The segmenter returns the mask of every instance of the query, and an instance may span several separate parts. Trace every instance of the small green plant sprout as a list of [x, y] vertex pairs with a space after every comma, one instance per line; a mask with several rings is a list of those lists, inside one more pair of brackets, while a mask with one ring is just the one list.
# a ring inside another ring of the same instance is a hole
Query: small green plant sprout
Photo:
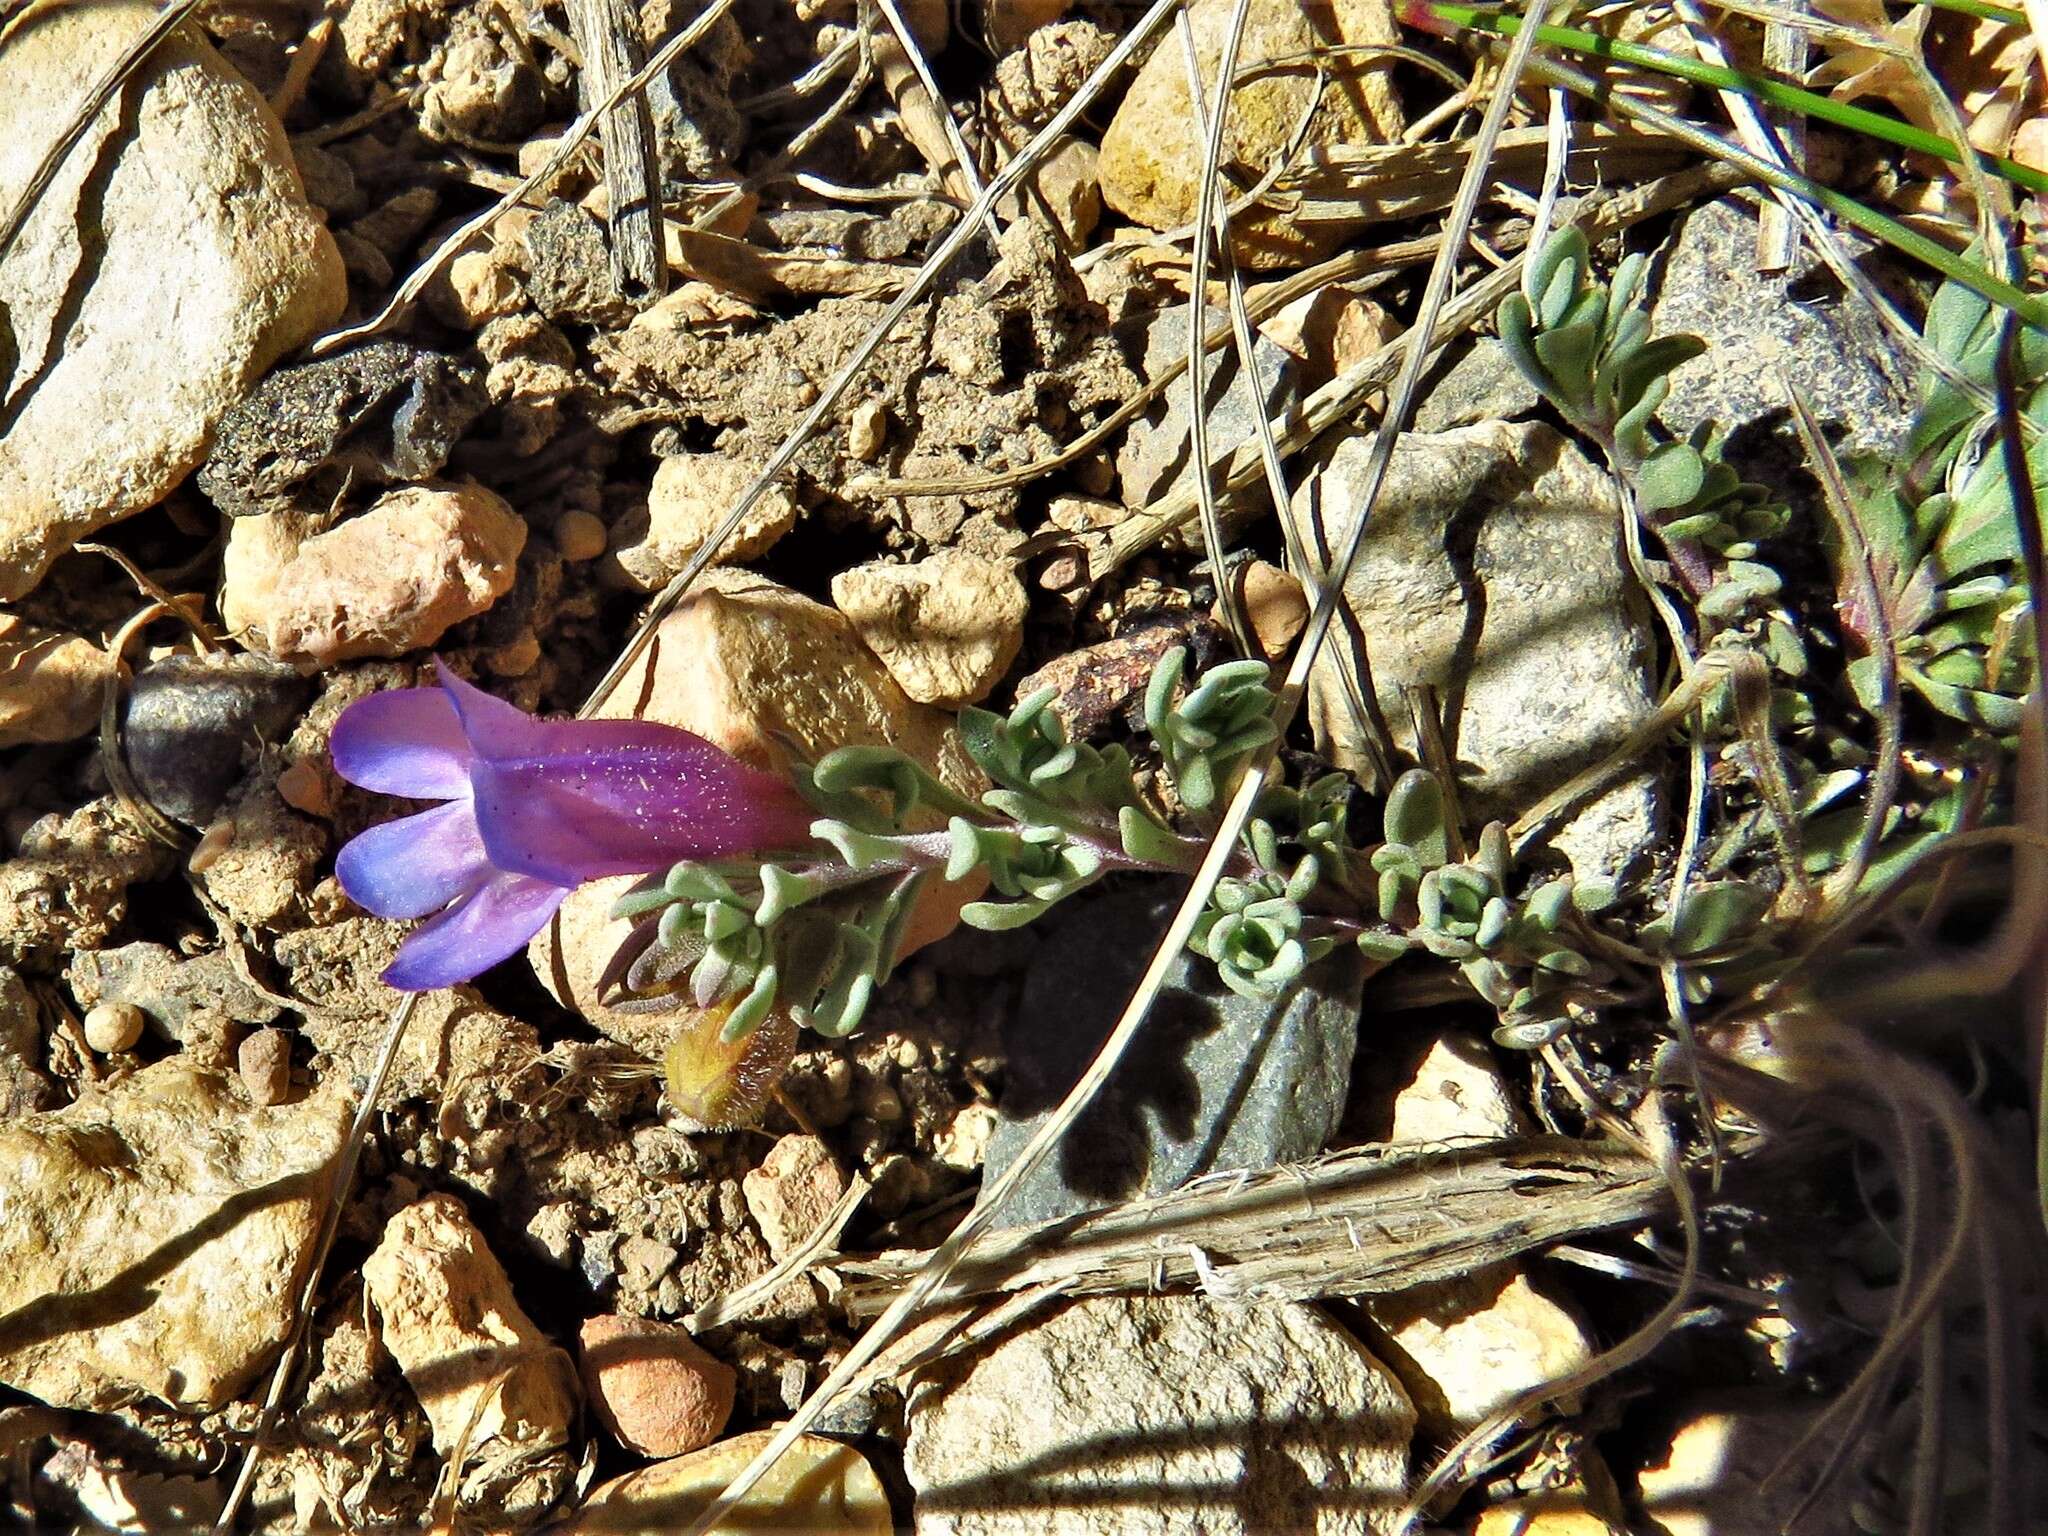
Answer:
[[1693, 335], [1654, 336], [1641, 298], [1648, 260], [1639, 253], [1624, 258], [1608, 286], [1595, 281], [1586, 237], [1572, 227], [1555, 233], [1525, 267], [1521, 293], [1503, 303], [1497, 320], [1501, 342], [1518, 368], [1572, 426], [1598, 444], [1648, 523], [1658, 531], [1702, 618], [1726, 623], [1779, 592], [1779, 574], [1757, 559], [1759, 542], [1783, 530], [1788, 510], [1736, 475], [1708, 435], [1676, 440], [1659, 424], [1656, 413], [1669, 394], [1671, 371], [1703, 352], [1706, 344]]
[[[1979, 402], [1994, 389], [2001, 312], [1967, 288], [1950, 282], [1937, 291], [1925, 320], [1924, 341], [1974, 392], [1935, 372], [1926, 377], [1903, 474], [1886, 462], [1855, 461], [1842, 468], [1868, 550], [1869, 572], [1858, 571], [1852, 552], [1834, 540], [1840, 613], [1845, 633], [1860, 652], [1847, 672], [1860, 703], [1875, 713], [1881, 706], [1878, 648], [1888, 633], [1899, 680], [1942, 715], [2007, 736], [2018, 729], [2021, 701], [2036, 672], [2015, 500], [1991, 416]], [[2016, 360], [2023, 419], [2037, 429], [2048, 421], [2048, 333], [2029, 327], [2020, 330]], [[2037, 488], [2048, 486], [2048, 437], [2036, 432], [2026, 451], [2027, 472]], [[1871, 613], [1868, 595], [1873, 583], [1884, 612]]]
[[1390, 792], [1384, 819], [1387, 840], [1370, 857], [1378, 878], [1378, 915], [1396, 931], [1393, 939], [1377, 931], [1360, 935], [1359, 944], [1371, 955], [1388, 959], [1414, 946], [1456, 964], [1462, 979], [1499, 1012], [1498, 1043], [1532, 1049], [1554, 1039], [1595, 999], [1610, 975], [1580, 950], [1567, 923], [1572, 913], [1597, 911], [1613, 898], [1608, 887], [1578, 887], [1570, 876], [1537, 880], [1518, 893], [1513, 888], [1509, 840], [1504, 826], [1496, 821], [1481, 831], [1475, 856], [1454, 862], [1443, 791], [1432, 775], [1418, 768], [1403, 775]]

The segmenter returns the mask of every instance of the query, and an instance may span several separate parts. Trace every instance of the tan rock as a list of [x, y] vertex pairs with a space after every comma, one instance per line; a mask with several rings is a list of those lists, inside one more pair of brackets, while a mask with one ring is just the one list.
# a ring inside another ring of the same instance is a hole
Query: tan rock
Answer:
[[1258, 327], [1261, 333], [1278, 344], [1305, 367], [1305, 384], [1316, 387], [1368, 358], [1402, 331], [1400, 325], [1378, 302], [1332, 283], [1305, 295], [1282, 308]]
[[1446, 1033], [1433, 1043], [1408, 1084], [1395, 1095], [1390, 1141], [1395, 1144], [1443, 1143], [1477, 1139], [1492, 1140], [1526, 1133], [1527, 1123], [1492, 1057], [1492, 1047], [1475, 1035], [1457, 1031]]
[[1536, 1289], [1526, 1275], [1511, 1264], [1501, 1264], [1459, 1279], [1370, 1300], [1367, 1311], [1387, 1335], [1380, 1352], [1401, 1374], [1429, 1431], [1454, 1438], [1522, 1394], [1572, 1374], [1590, 1361], [1595, 1350], [1575, 1314]]
[[1050, 151], [1030, 179], [1034, 195], [1026, 203], [1049, 217], [1071, 250], [1080, 250], [1101, 219], [1102, 205], [1099, 164], [1101, 155], [1095, 145], [1078, 137], [1068, 137]]
[[1584, 1502], [1584, 1494], [1569, 1491], [1559, 1495], [1534, 1495], [1494, 1505], [1483, 1512], [1473, 1527], [1472, 1536], [1628, 1536], [1627, 1527], [1609, 1520]]
[[[1111, 208], [1152, 229], [1169, 230], [1190, 223], [1195, 217], [1204, 146], [1196, 134], [1182, 47], [1170, 38], [1151, 53], [1103, 136], [1100, 169], [1102, 195]], [[1406, 122], [1385, 67], [1362, 54], [1324, 53], [1331, 75], [1318, 103], [1315, 71], [1291, 67], [1239, 84], [1233, 96], [1224, 147], [1226, 163], [1246, 168], [1253, 179], [1263, 176], [1287, 150], [1312, 102], [1316, 103], [1304, 147], [1309, 151], [1333, 145], [1384, 143], [1397, 138]], [[1295, 57], [1334, 45], [1381, 45], [1400, 40], [1386, 0], [1331, 0], [1328, 4], [1300, 5], [1288, 0], [1252, 0], [1240, 49], [1239, 72], [1262, 60]], [[1309, 235], [1291, 227], [1283, 214], [1232, 221], [1239, 258], [1255, 268], [1299, 263], [1311, 258], [1339, 234]], [[1206, 101], [1215, 106], [1218, 67], [1235, 0], [1197, 0], [1190, 10]]]
[[[819, 1436], [803, 1435], [767, 1472], [731, 1515], [714, 1528], [716, 1536], [733, 1536], [752, 1531], [830, 1532], [834, 1536], [889, 1536], [894, 1529], [888, 1498], [875, 1474], [855, 1448]], [[763, 1429], [736, 1436], [690, 1454], [658, 1463], [598, 1486], [563, 1532], [563, 1536], [634, 1536], [688, 1530], [734, 1477], [764, 1448], [775, 1431]]]
[[[1453, 1439], [1517, 1396], [1576, 1371], [1593, 1357], [1593, 1344], [1574, 1312], [1539, 1291], [1517, 1266], [1504, 1263], [1455, 1280], [1365, 1300], [1367, 1312], [1383, 1331], [1382, 1354], [1402, 1375], [1430, 1432]], [[1507, 1137], [1526, 1131], [1525, 1121], [1485, 1044], [1475, 1036], [1449, 1032], [1434, 1043], [1409, 1084], [1394, 1096], [1392, 1143], [1442, 1145]]]
[[1313, 1307], [1293, 1302], [1226, 1303], [1199, 1296], [1106, 1296], [1082, 1300], [1032, 1319], [978, 1352], [945, 1360], [919, 1378], [910, 1398], [905, 1471], [916, 1493], [917, 1536], [1088, 1536], [1201, 1531], [1318, 1532], [1325, 1536], [1373, 1536], [1393, 1529], [1405, 1490], [1414, 1411], [1396, 1378], [1355, 1339]]
[[309, 538], [293, 513], [234, 519], [225, 556], [224, 621], [253, 647], [279, 660], [310, 669], [367, 656], [391, 657], [435, 643], [454, 624], [483, 612], [512, 586], [527, 526], [500, 497], [479, 485], [406, 487], [387, 494], [358, 516]]
[[[1238, 567], [1232, 576], [1238, 604], [1248, 623], [1260, 654], [1269, 661], [1283, 658], [1305, 626], [1309, 613], [1309, 601], [1300, 581], [1283, 570], [1265, 561], [1249, 561]], [[1219, 623], [1226, 621], [1220, 602], [1213, 613]]]
[[96, 645], [81, 637], [35, 626], [11, 615], [0, 614], [0, 749], [35, 742], [67, 741], [86, 734], [98, 726], [106, 682], [112, 671], [112, 659]]
[[[623, 520], [613, 537], [615, 563], [629, 582], [642, 590], [657, 590], [678, 574], [700, 550], [758, 473], [758, 467], [714, 453], [665, 457], [656, 469], [643, 519], [638, 513]], [[788, 491], [778, 484], [765, 491], [717, 553], [717, 563], [734, 565], [764, 553], [794, 526], [798, 508]]]
[[563, 513], [552, 526], [552, 538], [564, 561], [579, 563], [595, 559], [604, 552], [608, 542], [608, 532], [603, 522], [589, 511], [573, 509]]
[[[1828, 1443], [1809, 1446], [1805, 1455], [1788, 1469], [1781, 1465], [1811, 1425], [1815, 1407], [1760, 1393], [1738, 1395], [1700, 1405], [1681, 1419], [1662, 1453], [1653, 1451], [1636, 1480], [1646, 1530], [1661, 1536], [1750, 1536], [1753, 1532], [1778, 1530], [1802, 1508], [1827, 1462]], [[1851, 1499], [1822, 1499], [1799, 1527], [1821, 1536], [1849, 1536], [1865, 1528], [1856, 1520]]]
[[347, 1118], [346, 1094], [320, 1093], [291, 1106], [253, 1108], [225, 1079], [173, 1057], [53, 1112], [19, 1117], [0, 1130], [0, 1380], [53, 1405], [101, 1412], [147, 1395], [192, 1413], [214, 1411], [242, 1392], [286, 1340], [325, 1194], [328, 1164], [339, 1148]]
[[517, 1529], [540, 1518], [566, 1490], [573, 1467], [569, 1445], [576, 1404], [567, 1363], [519, 1306], [504, 1270], [457, 1200], [441, 1194], [416, 1202], [390, 1219], [377, 1248], [362, 1266], [366, 1292], [379, 1317], [379, 1339], [393, 1357], [428, 1418], [435, 1447], [445, 1457], [466, 1451], [459, 1482], [459, 1505]]
[[675, 1456], [699, 1449], [717, 1438], [732, 1411], [737, 1377], [733, 1368], [700, 1348], [682, 1326], [636, 1317], [604, 1315], [587, 1319], [579, 1333], [581, 1373], [590, 1402], [607, 1429], [628, 1449], [650, 1458]]
[[743, 1196], [773, 1258], [780, 1262], [803, 1243], [821, 1224], [849, 1187], [848, 1176], [828, 1146], [816, 1136], [786, 1135], [777, 1142], [759, 1168], [748, 1172], [742, 1180]]
[[1011, 665], [1021, 647], [1028, 597], [1011, 563], [949, 551], [908, 565], [873, 563], [841, 573], [831, 582], [834, 602], [912, 700], [955, 707], [983, 700]]
[[[713, 568], [686, 601], [662, 623], [657, 640], [629, 671], [599, 712], [601, 717], [639, 716], [688, 729], [757, 767], [786, 771], [785, 742], [810, 762], [845, 744], [891, 744], [923, 762], [956, 790], [973, 796], [984, 786], [978, 770], [960, 746], [950, 714], [911, 701], [838, 612], [745, 570]], [[634, 881], [623, 876], [589, 883], [571, 896], [529, 947], [529, 958], [542, 983], [560, 1001], [621, 1043], [658, 1059], [678, 1027], [674, 1017], [629, 1013], [597, 1004], [597, 983], [630, 927], [609, 917], [610, 906]], [[970, 887], [930, 880], [912, 921], [904, 952], [949, 932]]]
[[[0, 263], [0, 310], [8, 314], [14, 353], [0, 426], [0, 600], [27, 592], [59, 554], [97, 529], [156, 504], [203, 459], [217, 424], [267, 367], [339, 316], [347, 297], [336, 243], [307, 204], [285, 136], [260, 94], [188, 27], [161, 44], [70, 152]], [[0, 100], [6, 101], [9, 131], [0, 137], [0, 206], [11, 208], [79, 102], [157, 13], [151, 4], [111, 0], [26, 13], [0, 53]]]

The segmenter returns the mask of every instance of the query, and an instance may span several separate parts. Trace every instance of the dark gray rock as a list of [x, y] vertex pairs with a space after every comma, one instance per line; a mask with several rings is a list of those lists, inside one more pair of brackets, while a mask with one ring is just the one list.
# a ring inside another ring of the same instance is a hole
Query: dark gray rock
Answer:
[[1673, 373], [1671, 393], [1660, 413], [1666, 425], [1682, 437], [1708, 422], [1730, 433], [1729, 456], [1741, 469], [1760, 471], [1744, 459], [1789, 453], [1803, 463], [1783, 381], [1798, 388], [1844, 452], [1889, 454], [1904, 443], [1914, 413], [1909, 370], [1896, 363], [1894, 343], [1865, 303], [1842, 292], [1833, 276], [1803, 247], [1799, 265], [1787, 276], [1761, 275], [1756, 268], [1756, 219], [1748, 210], [1726, 199], [1695, 209], [1683, 218], [1668, 252], [1653, 265], [1652, 323], [1656, 334], [1692, 333], [1707, 340], [1710, 350]]
[[142, 792], [160, 811], [196, 827], [211, 822], [244, 772], [245, 754], [283, 736], [311, 698], [313, 684], [293, 671], [250, 654], [218, 659], [180, 656], [151, 664], [137, 673], [127, 703], [122, 739], [129, 768]]
[[250, 516], [286, 510], [326, 511], [346, 488], [406, 483], [433, 477], [487, 403], [478, 369], [454, 358], [396, 341], [382, 341], [269, 374], [225, 419], [197, 480], [201, 490], [229, 516]]
[[[1263, 1169], [1317, 1155], [1335, 1131], [1347, 1097], [1365, 972], [1355, 950], [1343, 949], [1312, 969], [1298, 987], [1272, 1005], [1252, 1002], [1225, 989], [1207, 961], [1183, 953], [1135, 1043], [1089, 1109], [1007, 1204], [999, 1223], [1019, 1225], [1063, 1217], [1133, 1198], [1166, 1193], [1198, 1176], [1222, 1170]], [[1075, 898], [1047, 924], [1007, 1038], [1010, 1069], [987, 1154], [985, 1186], [1002, 1173], [1086, 1068], [1133, 991], [1184, 889], [1178, 882], [1148, 880], [1112, 892]]]

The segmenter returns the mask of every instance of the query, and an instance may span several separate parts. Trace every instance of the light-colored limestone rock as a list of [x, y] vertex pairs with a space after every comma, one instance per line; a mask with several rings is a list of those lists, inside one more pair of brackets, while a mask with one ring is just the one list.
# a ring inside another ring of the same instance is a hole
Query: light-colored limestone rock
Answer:
[[[629, 514], [612, 534], [615, 562], [629, 583], [645, 591], [658, 589], [679, 573], [700, 550], [758, 473], [757, 467], [716, 454], [688, 454], [664, 458], [655, 471], [644, 513]], [[718, 563], [736, 564], [763, 554], [794, 526], [798, 509], [788, 490], [779, 485], [768, 488], [718, 551]]]
[[[754, 766], [784, 772], [791, 748], [813, 763], [841, 745], [891, 744], [923, 762], [958, 792], [977, 795], [985, 783], [959, 743], [951, 715], [911, 701], [838, 612], [758, 575], [716, 567], [661, 626], [656, 641], [626, 674], [600, 711], [602, 717], [636, 716], [688, 729]], [[572, 895], [528, 949], [537, 976], [556, 998], [621, 1043], [658, 1059], [678, 1027], [674, 1016], [629, 1013], [598, 1004], [598, 982], [630, 928], [608, 916], [612, 902], [635, 882], [624, 875], [587, 884]], [[904, 953], [951, 930], [966, 887], [929, 880], [906, 937]]]
[[848, 1188], [848, 1176], [829, 1147], [816, 1136], [798, 1134], [781, 1137], [759, 1168], [748, 1172], [742, 1180], [743, 1196], [772, 1256], [779, 1262], [796, 1249], [817, 1229]]
[[833, 601], [913, 701], [955, 707], [981, 701], [995, 687], [1021, 648], [1028, 597], [1011, 563], [960, 552], [947, 552], [910, 564], [873, 563], [840, 573], [832, 582]]
[[[1502, 1264], [1450, 1281], [1365, 1300], [1366, 1310], [1383, 1333], [1382, 1354], [1401, 1373], [1427, 1429], [1453, 1439], [1519, 1395], [1574, 1372], [1592, 1359], [1593, 1344], [1574, 1312], [1540, 1291], [1517, 1265]], [[1409, 1084], [1394, 1096], [1392, 1143], [1438, 1145], [1510, 1137], [1527, 1131], [1526, 1121], [1484, 1042], [1467, 1034], [1447, 1034], [1434, 1043]]]
[[[1784, 1460], [1810, 1427], [1818, 1407], [1760, 1393], [1737, 1395], [1701, 1404], [1680, 1419], [1661, 1455], [1655, 1451], [1637, 1476], [1639, 1504], [1646, 1519], [1643, 1529], [1658, 1536], [1750, 1536], [1753, 1532], [1778, 1530], [1807, 1504], [1808, 1497], [1827, 1464], [1828, 1443], [1808, 1446], [1800, 1459], [1787, 1468]], [[1868, 1528], [1855, 1518], [1857, 1500], [1825, 1497], [1813, 1505], [1798, 1527], [1817, 1536], [1851, 1536]]]
[[[306, 201], [284, 133], [260, 95], [188, 27], [161, 44], [70, 152], [0, 265], [0, 528], [0, 600], [34, 586], [53, 559], [91, 532], [159, 502], [203, 458], [216, 425], [269, 365], [338, 317], [347, 298], [341, 260], [333, 240]], [[12, 207], [75, 107], [157, 12], [151, 4], [112, 0], [26, 13], [0, 53], [0, 99], [7, 103], [8, 132], [0, 137], [0, 207]]]
[[295, 514], [282, 513], [234, 519], [226, 551], [223, 617], [253, 647], [277, 659], [310, 669], [365, 656], [394, 656], [435, 643], [452, 625], [482, 612], [512, 587], [527, 526], [499, 496], [479, 485], [409, 486], [386, 494], [360, 515], [311, 537]]
[[[830, 1532], [834, 1536], [887, 1536], [894, 1530], [888, 1498], [873, 1471], [855, 1448], [819, 1436], [804, 1435], [772, 1466], [728, 1518], [713, 1529], [720, 1536], [736, 1536], [742, 1532]], [[563, 1536], [634, 1536], [687, 1530], [735, 1476], [763, 1449], [775, 1431], [764, 1429], [735, 1436], [695, 1452], [655, 1464], [598, 1486], [563, 1532]]]
[[277, 1108], [253, 1108], [225, 1079], [172, 1057], [57, 1111], [22, 1117], [0, 1128], [0, 1380], [53, 1405], [99, 1412], [148, 1395], [190, 1412], [212, 1411], [242, 1392], [286, 1339], [326, 1190], [327, 1165], [339, 1148], [347, 1117], [346, 1095], [325, 1093]]
[[34, 626], [12, 615], [0, 614], [0, 749], [35, 742], [67, 741], [86, 734], [97, 726], [112, 662], [106, 652], [82, 637]]
[[[1324, 86], [1311, 68], [1280, 68], [1239, 84], [1233, 96], [1224, 149], [1226, 163], [1246, 168], [1254, 181], [1268, 172], [1295, 139], [1304, 114], [1315, 104], [1304, 147], [1309, 152], [1332, 145], [1385, 143], [1397, 139], [1406, 121], [1384, 65], [1364, 53], [1331, 53], [1332, 45], [1385, 45], [1400, 40], [1386, 0], [1335, 0], [1311, 6], [1288, 0], [1252, 0], [1237, 61], [1240, 75], [1254, 63], [1322, 52], [1331, 74]], [[1143, 66], [1103, 136], [1099, 178], [1106, 203], [1142, 225], [1161, 230], [1178, 228], [1194, 219], [1204, 148], [1196, 133], [1182, 47], [1169, 35]], [[1240, 259], [1255, 267], [1297, 263], [1312, 257], [1336, 233], [1320, 238], [1290, 226], [1285, 216], [1248, 216], [1233, 221], [1232, 231]], [[1189, 10], [1207, 103], [1216, 103], [1218, 68], [1234, 0], [1198, 0]]]
[[364, 1288], [379, 1318], [379, 1337], [417, 1396], [431, 1426], [435, 1448], [445, 1457], [466, 1451], [459, 1479], [459, 1505], [516, 1529], [538, 1520], [566, 1490], [573, 1467], [569, 1446], [576, 1405], [569, 1364], [519, 1306], [504, 1270], [457, 1200], [441, 1194], [418, 1201], [390, 1219], [377, 1248], [363, 1264]]
[[916, 1493], [917, 1536], [1083, 1536], [1204, 1530], [1376, 1533], [1391, 1530], [1403, 1499], [1414, 1410], [1399, 1383], [1358, 1341], [1310, 1306], [1290, 1302], [1227, 1304], [1196, 1295], [1087, 1298], [1032, 1320], [984, 1351], [945, 1361], [919, 1379], [910, 1399], [905, 1469]]
[[[1610, 479], [1553, 428], [1535, 423], [1491, 423], [1434, 434], [1407, 434], [1398, 446], [1345, 593], [1365, 644], [1378, 701], [1402, 752], [1414, 754], [1413, 730], [1403, 688], [1433, 684], [1442, 700], [1445, 739], [1459, 768], [1464, 809], [1473, 820], [1512, 816], [1615, 748], [1652, 712], [1650, 627], [1620, 549], [1619, 508]], [[1563, 824], [1551, 841], [1582, 877], [1617, 877], [1656, 840], [1663, 815], [1657, 780], [1645, 774], [1608, 790]], [[1364, 435], [1345, 439], [1296, 492], [1289, 513], [1310, 550], [1341, 550], [1354, 518], [1371, 444]], [[1310, 718], [1335, 763], [1368, 774], [1370, 759], [1346, 700], [1341, 670], [1352, 661], [1335, 645], [1325, 649], [1311, 678]]]
[[586, 1320], [579, 1334], [581, 1372], [589, 1400], [608, 1430], [628, 1449], [648, 1457], [672, 1457], [692, 1452], [712, 1442], [724, 1428], [733, 1406], [737, 1376], [733, 1368], [701, 1349], [682, 1326], [643, 1318], [608, 1314]]
[[1408, 1085], [1395, 1094], [1390, 1141], [1395, 1144], [1446, 1143], [1475, 1139], [1493, 1140], [1527, 1132], [1527, 1123], [1494, 1062], [1491, 1046], [1473, 1035], [1451, 1031], [1433, 1043]]

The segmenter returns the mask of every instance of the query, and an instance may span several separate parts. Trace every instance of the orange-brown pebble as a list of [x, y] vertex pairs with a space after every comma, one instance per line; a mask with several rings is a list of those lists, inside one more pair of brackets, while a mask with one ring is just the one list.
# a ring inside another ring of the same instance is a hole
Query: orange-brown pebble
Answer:
[[564, 560], [574, 563], [588, 562], [603, 554], [607, 546], [607, 531], [603, 522], [591, 512], [573, 509], [563, 513], [553, 525], [552, 539]]
[[628, 1449], [649, 1458], [681, 1455], [711, 1443], [724, 1428], [735, 1401], [736, 1371], [701, 1348], [681, 1325], [622, 1315], [601, 1315], [585, 1321], [579, 1334], [581, 1373], [591, 1404], [607, 1429]]
[[243, 1039], [237, 1051], [237, 1064], [240, 1076], [253, 1102], [264, 1107], [280, 1104], [288, 1098], [290, 1089], [291, 1053], [290, 1039], [284, 1030], [273, 1028], [255, 1030]]
[[300, 758], [289, 765], [277, 776], [276, 787], [279, 796], [289, 806], [311, 816], [324, 816], [331, 810], [331, 794], [327, 776], [312, 758]]

